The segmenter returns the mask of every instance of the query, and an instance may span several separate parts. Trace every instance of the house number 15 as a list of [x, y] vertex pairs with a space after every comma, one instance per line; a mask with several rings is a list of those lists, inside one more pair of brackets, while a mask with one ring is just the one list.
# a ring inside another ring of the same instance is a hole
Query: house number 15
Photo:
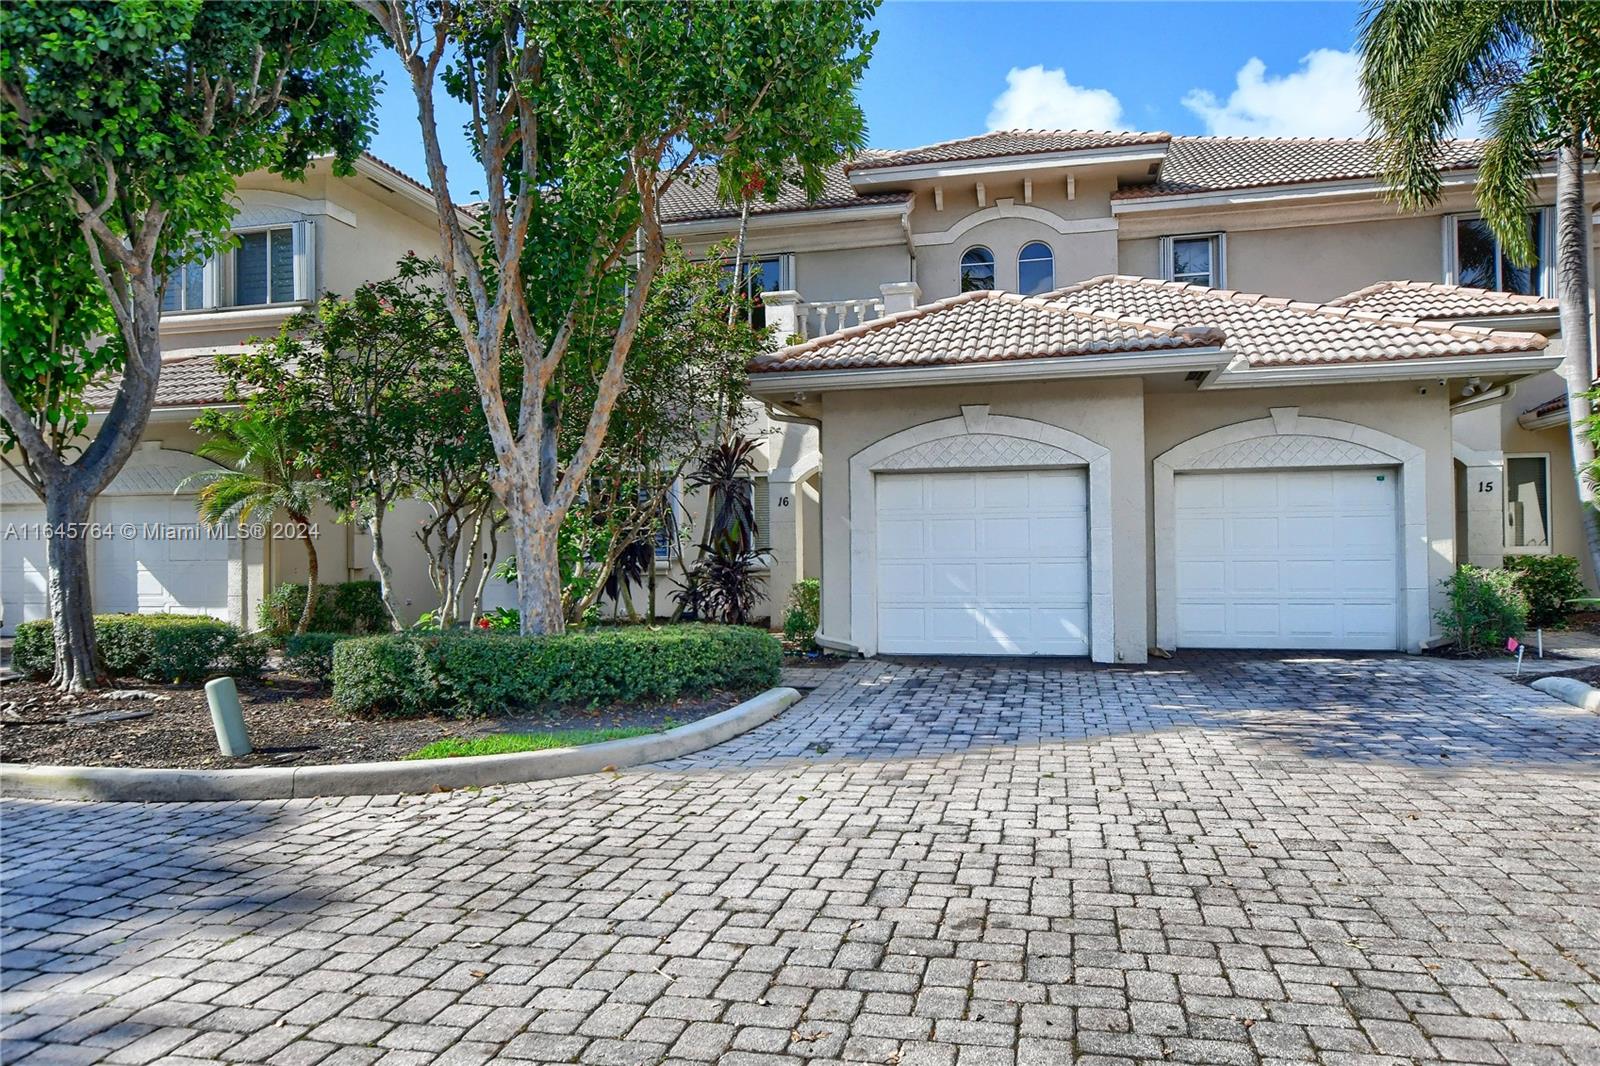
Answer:
[[1489, 493], [1494, 491], [1494, 482], [1491, 480], [1482, 480], [1477, 483], [1477, 491], [1480, 493]]

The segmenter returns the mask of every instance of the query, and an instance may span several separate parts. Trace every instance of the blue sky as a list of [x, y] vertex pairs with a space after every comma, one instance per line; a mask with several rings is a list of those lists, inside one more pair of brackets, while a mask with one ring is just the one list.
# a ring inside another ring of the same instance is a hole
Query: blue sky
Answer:
[[[1180, 134], [1359, 136], [1366, 128], [1355, 83], [1354, 45], [1360, 6], [1346, 3], [1044, 3], [895, 2], [884, 4], [875, 21], [881, 37], [859, 92], [873, 147], [906, 147], [1009, 127], [1161, 129]], [[373, 152], [411, 174], [425, 177], [414, 103], [400, 68], [386, 56], [379, 62], [387, 80]], [[446, 149], [456, 194], [471, 195], [473, 161], [454, 143]], [[441, 115], [442, 132], [459, 119], [459, 109]]]

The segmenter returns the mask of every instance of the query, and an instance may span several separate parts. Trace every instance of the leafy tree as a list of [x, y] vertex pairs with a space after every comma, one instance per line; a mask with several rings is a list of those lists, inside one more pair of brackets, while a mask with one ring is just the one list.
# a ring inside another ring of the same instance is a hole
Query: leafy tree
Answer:
[[[494, 489], [508, 514], [524, 632], [558, 632], [564, 627], [559, 549], [566, 516], [584, 490], [624, 387], [628, 357], [664, 253], [659, 199], [696, 164], [718, 163], [724, 197], [735, 200], [741, 183], [791, 170], [812, 193], [820, 191], [825, 166], [863, 143], [863, 119], [852, 94], [876, 37], [865, 29], [873, 2], [579, 4], [498, 0], [360, 0], [386, 33], [410, 76], [439, 223], [446, 297], [467, 350], [495, 454]], [[471, 107], [466, 134], [484, 175], [483, 202], [464, 215], [452, 197], [435, 115], [436, 87], [440, 84]], [[626, 279], [627, 290], [608, 348], [586, 364], [593, 392], [580, 403], [566, 393], [575, 339], [597, 293]], [[582, 426], [576, 447], [565, 454], [560, 442], [569, 419]], [[514, 365], [515, 397], [504, 387]]]
[[[298, 176], [317, 152], [336, 151], [338, 167], [346, 167], [366, 138], [375, 77], [366, 72], [371, 24], [347, 5], [316, 0], [168, 0], [161, 2], [11, 0], [0, 6], [0, 147], [8, 220], [3, 228], [8, 351], [0, 386], [0, 410], [16, 448], [15, 466], [45, 504], [47, 524], [63, 534], [83, 527], [93, 500], [121, 469], [145, 428], [161, 370], [160, 306], [167, 276], [227, 245], [233, 210], [228, 201], [235, 175], [262, 168]], [[71, 691], [104, 682], [94, 642], [86, 538], [59, 534], [48, 539], [50, 600], [56, 647], [55, 684]], [[90, 440], [81, 398], [83, 387], [108, 371], [119, 372], [116, 396]], [[101, 346], [95, 335], [108, 328], [113, 339]]]
[[1382, 139], [1385, 176], [1401, 206], [1411, 210], [1437, 203], [1443, 186], [1435, 164], [1440, 143], [1470, 109], [1488, 113], [1488, 139], [1476, 194], [1483, 216], [1511, 258], [1520, 265], [1532, 265], [1536, 254], [1527, 220], [1533, 205], [1533, 181], [1553, 151], [1556, 158], [1556, 271], [1574, 467], [1590, 560], [1600, 573], [1600, 525], [1592, 481], [1584, 473], [1595, 463], [1595, 446], [1587, 427], [1592, 411], [1588, 393], [1596, 376], [1587, 251], [1590, 223], [1584, 192], [1584, 153], [1600, 141], [1600, 2], [1485, 3], [1480, 0], [1372, 0], [1366, 9], [1361, 34], [1363, 92]]
[[305, 634], [314, 614], [318, 597], [319, 566], [310, 516], [314, 496], [304, 456], [296, 449], [293, 434], [285, 421], [270, 417], [260, 410], [224, 411], [212, 409], [204, 413], [194, 425], [207, 435], [195, 453], [228, 468], [191, 475], [183, 485], [200, 485], [196, 495], [198, 516], [207, 526], [220, 527], [258, 517], [269, 518], [280, 510], [287, 514], [307, 553], [308, 579], [304, 606], [294, 634]]
[[[328, 293], [315, 307], [289, 318], [276, 337], [245, 352], [218, 357], [234, 398], [248, 397], [252, 408], [282, 425], [308, 459], [322, 495], [343, 518], [363, 524], [371, 535], [373, 560], [384, 604], [394, 626], [401, 627], [392, 592], [392, 570], [387, 558], [386, 516], [399, 499], [415, 496], [432, 504], [466, 497], [474, 503], [491, 499], [486, 471], [493, 458], [461, 344], [439, 288], [437, 266], [410, 255], [400, 261], [395, 277], [363, 285], [347, 298]], [[436, 530], [451, 532], [453, 520], [433, 523]]]
[[[614, 599], [651, 575], [657, 534], [673, 514], [673, 495], [687, 470], [721, 440], [727, 426], [743, 419], [748, 364], [768, 347], [768, 332], [750, 329], [742, 314], [727, 315], [730, 287], [737, 307], [745, 302], [729, 282], [724, 246], [713, 247], [704, 259], [693, 262], [677, 245], [669, 245], [633, 341], [626, 384], [612, 415], [606, 439], [591, 468], [589, 489], [575, 504], [567, 519], [568, 553], [563, 562], [563, 582], [568, 619], [580, 618], [602, 594]], [[609, 344], [614, 314], [574, 341], [574, 352], [602, 352]], [[579, 403], [592, 402], [593, 379], [581, 371], [569, 375], [566, 394]], [[582, 427], [567, 426], [569, 451], [579, 447]], [[618, 588], [614, 569], [627, 561], [630, 577]]]

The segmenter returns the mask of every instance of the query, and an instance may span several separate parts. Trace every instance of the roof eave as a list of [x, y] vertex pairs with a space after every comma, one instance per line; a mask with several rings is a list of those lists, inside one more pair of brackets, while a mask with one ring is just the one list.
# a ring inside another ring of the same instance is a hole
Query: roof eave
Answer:
[[[1369, 195], [1383, 191], [1386, 186], [1376, 177], [1309, 182], [1265, 184], [1242, 188], [1150, 195], [1120, 198], [1113, 195], [1111, 205], [1112, 215], [1205, 207], [1244, 206], [1293, 200], [1314, 200], [1356, 195]], [[1441, 171], [1444, 188], [1473, 187], [1477, 181], [1477, 167]], [[1534, 180], [1553, 179], [1553, 171], [1533, 175]]]
[[1201, 384], [1202, 389], [1277, 387], [1289, 385], [1353, 383], [1437, 379], [1483, 374], [1510, 375], [1515, 380], [1552, 370], [1560, 365], [1562, 356], [1540, 349], [1489, 355], [1408, 358], [1389, 361], [1353, 361], [1275, 366], [1250, 366], [1239, 359]]
[[757, 372], [749, 376], [749, 392], [759, 397], [783, 397], [801, 393], [967, 383], [996, 383], [1216, 370], [1226, 365], [1232, 355], [1223, 347], [1209, 346], [1181, 349], [926, 365]]
[[899, 185], [914, 181], [955, 179], [993, 174], [1022, 173], [1039, 170], [1140, 162], [1159, 162], [1165, 159], [1168, 145], [1164, 142], [1152, 142], [1148, 144], [1120, 146], [1110, 148], [1015, 154], [974, 159], [894, 165], [847, 171], [847, 176], [852, 186], [860, 190]]
[[[748, 228], [755, 230], [796, 225], [811, 220], [830, 223], [873, 218], [897, 218], [907, 210], [911, 198], [908, 193], [905, 199], [884, 203], [822, 207], [802, 207], [774, 211], [752, 212], [748, 219]], [[740, 217], [736, 214], [663, 222], [663, 231], [667, 236], [676, 237], [721, 233], [738, 224]]]

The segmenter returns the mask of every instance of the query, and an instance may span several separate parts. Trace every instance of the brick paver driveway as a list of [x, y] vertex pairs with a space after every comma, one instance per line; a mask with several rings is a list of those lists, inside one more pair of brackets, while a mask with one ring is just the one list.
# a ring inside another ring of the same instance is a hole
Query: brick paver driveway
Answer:
[[890, 1063], [1132, 1062], [1600, 1063], [1600, 719], [1550, 704], [1538, 692], [1431, 661], [1197, 657], [1140, 668], [862, 663], [834, 672], [806, 702], [736, 743], [671, 764], [569, 781], [405, 799], [171, 806], [10, 804], [5, 805], [5, 1061], [476, 1062], [828, 1061]]

